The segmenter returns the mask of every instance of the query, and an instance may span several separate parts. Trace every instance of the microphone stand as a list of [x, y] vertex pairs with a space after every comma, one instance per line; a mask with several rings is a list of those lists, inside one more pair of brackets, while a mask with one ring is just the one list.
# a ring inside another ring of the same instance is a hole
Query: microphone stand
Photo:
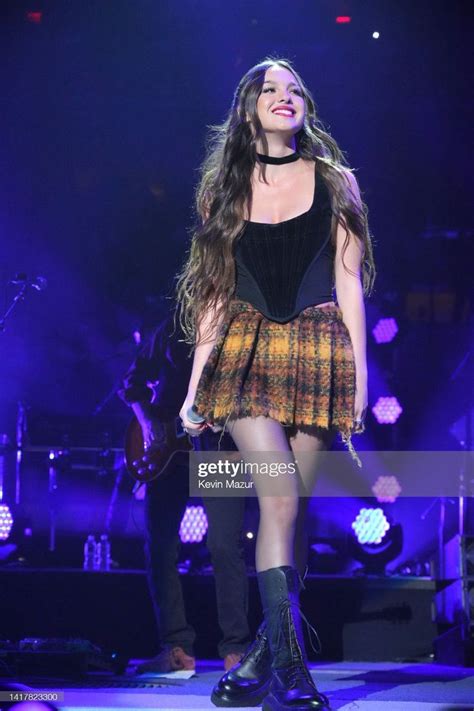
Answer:
[[4, 314], [0, 319], [0, 333], [5, 331], [5, 327], [6, 321], [12, 312], [19, 302], [19, 301], [24, 300], [29, 285], [26, 281], [21, 287], [19, 291], [13, 298], [11, 303]]
[[[465, 405], [463, 418], [465, 423], [464, 428], [464, 437], [461, 441], [461, 445], [464, 453], [464, 460], [459, 473], [459, 500], [458, 523], [458, 530], [460, 537], [474, 533], [474, 517], [469, 510], [468, 501], [468, 497], [473, 496], [474, 492], [472, 488], [474, 481], [473, 472], [470, 466], [472, 461], [468, 454], [472, 451], [473, 438], [472, 423], [473, 414], [472, 416], [473, 404], [471, 398]], [[472, 349], [469, 349], [465, 354], [451, 375], [450, 379], [453, 383], [462, 375], [461, 384], [471, 382], [472, 376]], [[469, 388], [468, 392], [473, 392]]]

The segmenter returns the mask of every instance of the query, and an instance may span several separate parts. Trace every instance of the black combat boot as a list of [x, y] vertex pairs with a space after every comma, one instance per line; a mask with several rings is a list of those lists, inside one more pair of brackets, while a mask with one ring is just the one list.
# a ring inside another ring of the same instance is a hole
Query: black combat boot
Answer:
[[257, 632], [255, 640], [248, 649], [239, 663], [223, 675], [212, 691], [211, 700], [217, 707], [244, 707], [259, 706], [268, 692], [272, 675], [270, 651], [264, 622]]
[[306, 666], [299, 600], [300, 581], [297, 571], [289, 566], [283, 566], [258, 573], [258, 580], [272, 661], [272, 678], [269, 694], [263, 699], [262, 707], [263, 711], [331, 711], [327, 697], [318, 691]]

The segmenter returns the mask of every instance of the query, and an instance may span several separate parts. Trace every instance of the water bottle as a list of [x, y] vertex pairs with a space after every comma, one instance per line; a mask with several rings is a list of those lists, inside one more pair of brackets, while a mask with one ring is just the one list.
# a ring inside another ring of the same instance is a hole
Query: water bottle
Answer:
[[111, 555], [111, 547], [109, 539], [107, 534], [103, 534], [100, 536], [100, 540], [97, 545], [96, 564], [96, 570], [105, 571], [110, 571]]
[[87, 538], [84, 547], [84, 559], [83, 566], [84, 570], [89, 570], [91, 571], [95, 569], [95, 564], [97, 552], [97, 543], [94, 535], [90, 534]]

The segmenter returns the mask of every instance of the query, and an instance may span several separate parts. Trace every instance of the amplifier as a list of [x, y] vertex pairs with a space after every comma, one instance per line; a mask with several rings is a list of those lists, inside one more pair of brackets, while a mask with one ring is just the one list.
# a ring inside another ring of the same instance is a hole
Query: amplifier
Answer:
[[434, 602], [434, 618], [439, 625], [451, 627], [437, 638], [435, 645], [436, 657], [438, 662], [453, 664], [459, 663], [469, 665], [474, 664], [474, 535], [465, 536], [457, 534], [444, 545], [444, 578], [446, 586], [436, 594]]

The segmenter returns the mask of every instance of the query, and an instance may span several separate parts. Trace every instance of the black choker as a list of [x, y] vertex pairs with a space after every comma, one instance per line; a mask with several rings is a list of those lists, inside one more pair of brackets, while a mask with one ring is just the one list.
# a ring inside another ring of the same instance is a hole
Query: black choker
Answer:
[[257, 154], [258, 159], [263, 163], [275, 165], [281, 165], [294, 162], [300, 158], [300, 153], [296, 152], [293, 153], [286, 156], [280, 157], [276, 157], [258, 153]]

